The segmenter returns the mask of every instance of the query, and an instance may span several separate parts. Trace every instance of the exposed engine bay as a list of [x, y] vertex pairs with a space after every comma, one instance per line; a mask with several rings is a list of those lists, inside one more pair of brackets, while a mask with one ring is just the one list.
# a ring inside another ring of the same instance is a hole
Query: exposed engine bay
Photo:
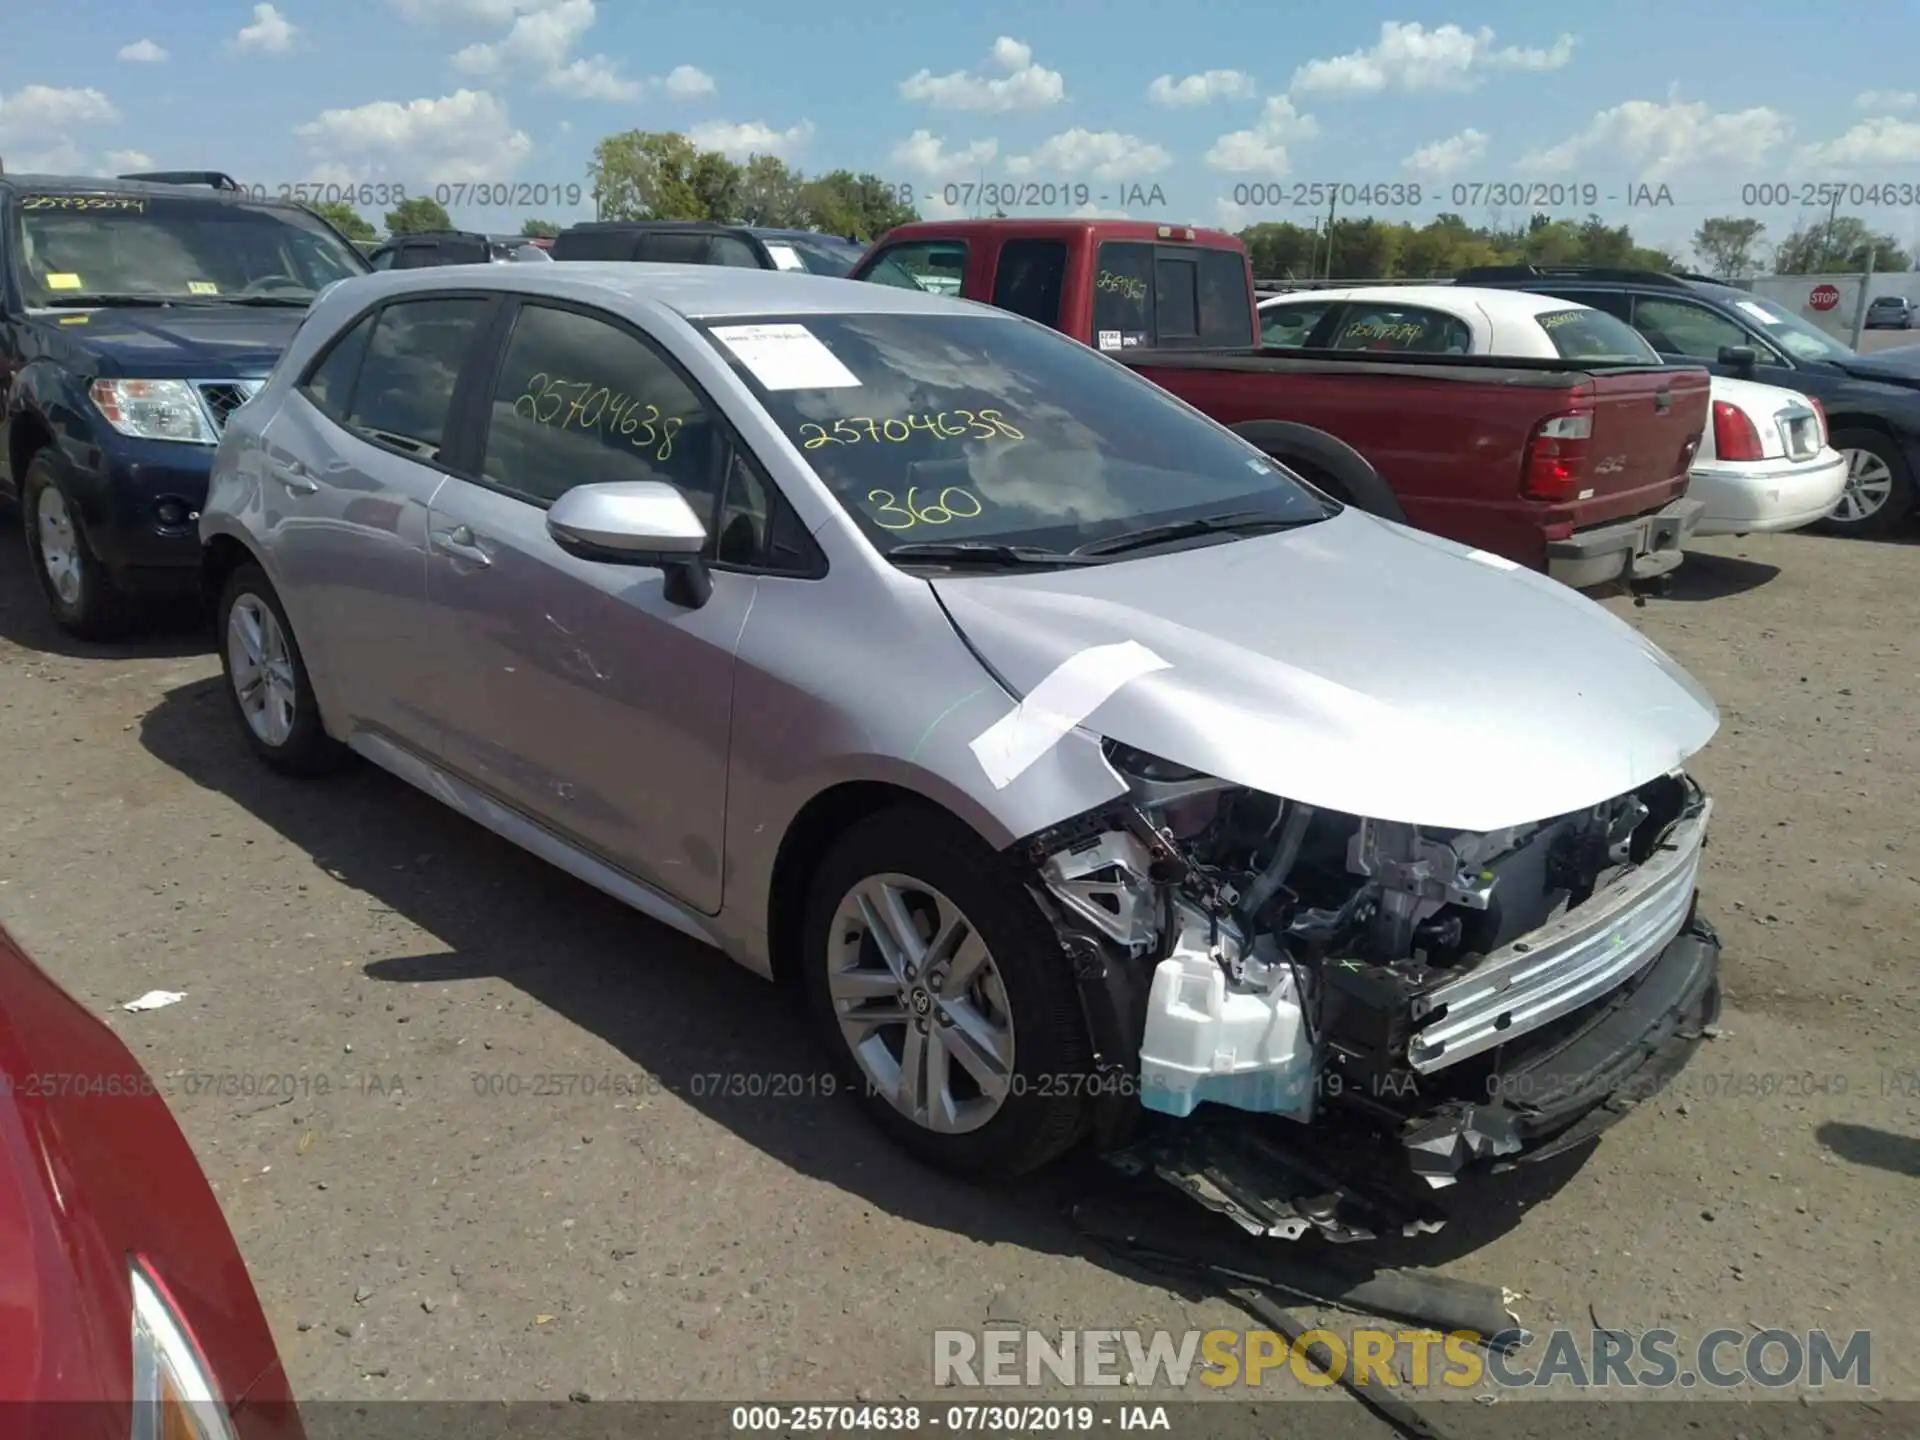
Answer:
[[[1185, 1124], [1258, 1115], [1350, 1142], [1359, 1127], [1402, 1156], [1402, 1173], [1440, 1189], [1475, 1162], [1514, 1155], [1578, 1124], [1670, 1031], [1717, 1016], [1717, 941], [1694, 913], [1695, 882], [1712, 802], [1679, 771], [1587, 809], [1485, 834], [1435, 829], [1312, 808], [1212, 778], [1108, 741], [1108, 759], [1129, 784], [1129, 798], [1035, 838], [1027, 847], [1035, 895], [1052, 916], [1081, 981], [1089, 1026], [1106, 1075], [1149, 1113]], [[1129, 1127], [1117, 1109], [1107, 1138], [1119, 1144]], [[1304, 1231], [1297, 1215], [1269, 1233]], [[1645, 1016], [1620, 1020], [1633, 995]], [[1701, 953], [1666, 961], [1687, 942]], [[1233, 1188], [1208, 1161], [1215, 1188]]]

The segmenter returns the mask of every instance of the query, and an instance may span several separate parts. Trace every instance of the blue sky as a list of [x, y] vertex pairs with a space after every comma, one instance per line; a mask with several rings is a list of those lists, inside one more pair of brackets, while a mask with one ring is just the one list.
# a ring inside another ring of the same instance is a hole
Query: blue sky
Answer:
[[[1035, 214], [1090, 209], [1209, 224], [1307, 218], [1292, 187], [1321, 181], [1351, 187], [1341, 211], [1419, 220], [1445, 208], [1492, 220], [1485, 182], [1557, 185], [1568, 214], [1595, 208], [1653, 242], [1682, 241], [1707, 214], [1756, 213], [1775, 237], [1811, 217], [1804, 185], [1858, 185], [1841, 204], [1912, 244], [1920, 225], [1920, 10], [1904, 4], [1818, 20], [1811, 6], [1747, 0], [1733, 24], [1725, 6], [1623, 0], [1598, 8], [1511, 3], [1276, 5], [1142, 3], [886, 8], [738, 0], [672, 9], [592, 0], [353, 0], [131, 5], [72, 0], [12, 14], [0, 63], [0, 157], [11, 171], [213, 167], [259, 184], [377, 182], [431, 194], [436, 187], [515, 181], [551, 190], [546, 204], [450, 207], [458, 221], [506, 229], [535, 214], [564, 221], [587, 213], [550, 197], [582, 182], [594, 140], [626, 128], [680, 129], [713, 148], [777, 152], [804, 169], [863, 169], [964, 209], [980, 181], [1031, 184], [1008, 208]], [[1653, 206], [1630, 207], [1633, 185], [1649, 185]]]

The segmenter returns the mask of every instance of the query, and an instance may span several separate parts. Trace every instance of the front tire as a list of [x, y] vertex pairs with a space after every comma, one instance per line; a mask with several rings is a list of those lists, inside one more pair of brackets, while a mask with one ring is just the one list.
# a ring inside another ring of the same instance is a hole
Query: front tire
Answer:
[[132, 603], [93, 551], [80, 520], [79, 507], [62, 480], [60, 467], [50, 454], [43, 451], [31, 460], [21, 484], [21, 516], [31, 563], [56, 624], [79, 639], [96, 642], [116, 638], [131, 628], [133, 619]]
[[839, 837], [814, 875], [805, 912], [803, 950], [805, 988], [818, 1032], [841, 1078], [884, 1131], [920, 1159], [954, 1174], [1001, 1179], [1028, 1173], [1067, 1152], [1086, 1133], [1088, 1048], [1074, 980], [1050, 924], [1024, 889], [1012, 863], [949, 814], [930, 808], [902, 807], [871, 816]]
[[339, 768], [349, 753], [325, 733], [311, 682], [291, 626], [274, 589], [260, 566], [252, 563], [241, 565], [228, 579], [217, 609], [222, 664], [229, 700], [249, 746], [267, 764], [286, 773], [312, 775]]
[[1915, 492], [1914, 478], [1902, 450], [1888, 437], [1873, 430], [1844, 430], [1830, 436], [1830, 444], [1849, 460], [1846, 488], [1834, 511], [1821, 522], [1821, 528], [1832, 534], [1878, 538], [1892, 534], [1906, 519], [1913, 508]]

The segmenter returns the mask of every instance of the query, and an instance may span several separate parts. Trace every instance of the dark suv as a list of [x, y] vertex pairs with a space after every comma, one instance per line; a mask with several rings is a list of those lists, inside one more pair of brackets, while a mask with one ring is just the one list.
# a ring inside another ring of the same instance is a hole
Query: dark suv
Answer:
[[342, 234], [301, 205], [255, 198], [219, 172], [170, 172], [163, 176], [115, 180], [34, 175], [0, 175], [0, 495], [18, 501], [30, 556], [57, 623], [82, 638], [102, 638], [137, 618], [141, 600], [196, 591], [200, 571], [198, 521], [214, 451], [227, 417], [255, 392], [301, 324], [316, 293], [334, 281], [368, 272], [367, 261]]
[[1703, 275], [1589, 267], [1499, 266], [1470, 268], [1455, 277], [1453, 284], [1516, 289], [1558, 297], [1604, 310], [1630, 322], [1667, 360], [1702, 364], [1715, 373], [1786, 388], [1814, 398], [1825, 412], [1832, 445], [1849, 457], [1847, 490], [1822, 527], [1839, 534], [1877, 536], [1893, 534], [1915, 510], [1915, 475], [1920, 472], [1920, 345], [1863, 356], [1777, 302]]
[[423, 232], [394, 236], [371, 251], [369, 260], [376, 270], [415, 268], [484, 263], [549, 262], [552, 257], [530, 237], [491, 235], [476, 231]]
[[798, 271], [837, 277], [848, 276], [866, 251], [858, 241], [811, 231], [690, 221], [601, 221], [580, 223], [564, 231], [553, 241], [550, 254], [555, 261], [600, 260], [714, 265]]

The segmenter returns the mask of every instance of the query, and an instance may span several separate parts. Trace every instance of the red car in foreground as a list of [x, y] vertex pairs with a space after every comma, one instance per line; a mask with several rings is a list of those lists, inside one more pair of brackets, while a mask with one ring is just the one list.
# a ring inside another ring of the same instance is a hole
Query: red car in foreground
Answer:
[[219, 1204], [156, 1085], [108, 1027], [65, 993], [0, 928], [0, 1413], [6, 1440], [306, 1440], [268, 1324]]

